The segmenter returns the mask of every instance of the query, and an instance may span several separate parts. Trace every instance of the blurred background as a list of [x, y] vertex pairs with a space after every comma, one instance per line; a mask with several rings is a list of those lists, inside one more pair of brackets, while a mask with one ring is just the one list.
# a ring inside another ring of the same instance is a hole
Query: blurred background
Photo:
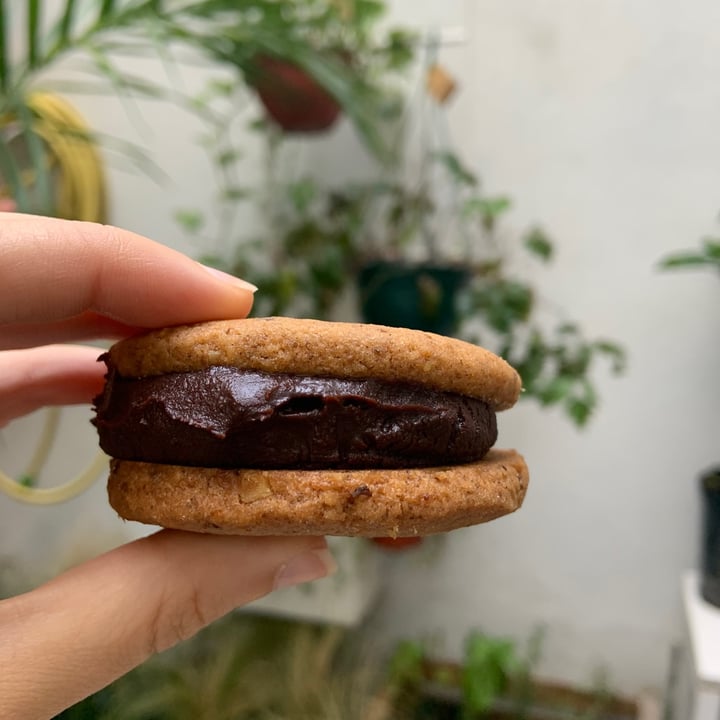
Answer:
[[[522, 374], [526, 393], [517, 408], [500, 416], [500, 446], [519, 448], [532, 470], [524, 507], [511, 517], [414, 544], [334, 540], [342, 571], [334, 578], [274, 597], [119, 682], [65, 717], [139, 718], [704, 717], [692, 702], [700, 673], [687, 625], [696, 610], [717, 628], [720, 574], [718, 474], [720, 332], [717, 221], [720, 204], [720, 54], [715, 51], [720, 5], [699, 0], [689, 10], [675, 3], [549, 0], [278, 0], [110, 1], [0, 3], [0, 193], [23, 211], [108, 222], [150, 237], [259, 285], [255, 313], [370, 321], [424, 328], [481, 343], [507, 357]], [[26, 589], [83, 559], [151, 530], [116, 519], [99, 480], [90, 490], [61, 505], [31, 506], [0, 494], [0, 597]], [[22, 418], [0, 432], [0, 468], [25, 484], [58, 485], [82, 470], [97, 452], [88, 407]], [[703, 640], [720, 648], [720, 637], [702, 631]]]

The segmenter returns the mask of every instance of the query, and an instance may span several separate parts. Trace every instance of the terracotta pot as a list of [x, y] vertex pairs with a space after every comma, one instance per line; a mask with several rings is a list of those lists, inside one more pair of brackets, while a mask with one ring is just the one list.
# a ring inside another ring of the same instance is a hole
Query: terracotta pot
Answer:
[[371, 542], [381, 548], [391, 551], [401, 551], [413, 548], [418, 546], [423, 543], [423, 538], [419, 536], [415, 536], [411, 537], [397, 537], [399, 538], [383, 537], [371, 538]]
[[268, 55], [258, 55], [254, 61], [254, 68], [250, 82], [270, 117], [287, 133], [318, 133], [330, 129], [338, 119], [341, 109], [337, 101], [312, 77], [303, 69], [288, 61]]

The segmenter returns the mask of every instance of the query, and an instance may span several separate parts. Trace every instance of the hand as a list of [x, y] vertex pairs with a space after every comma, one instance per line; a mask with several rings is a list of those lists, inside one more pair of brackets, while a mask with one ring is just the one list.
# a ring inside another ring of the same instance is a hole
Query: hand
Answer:
[[[0, 718], [47, 719], [112, 681], [152, 655], [188, 637], [226, 613], [277, 588], [322, 577], [334, 568], [324, 538], [245, 538], [162, 531], [79, 565], [30, 593], [0, 601]], [[209, 269], [176, 252], [134, 234], [105, 226], [0, 213], [0, 350], [0, 423], [47, 404], [89, 403], [102, 385], [104, 370], [96, 348], [51, 344], [70, 340], [120, 337], [144, 328], [206, 320], [247, 316], [252, 304], [252, 285]]]

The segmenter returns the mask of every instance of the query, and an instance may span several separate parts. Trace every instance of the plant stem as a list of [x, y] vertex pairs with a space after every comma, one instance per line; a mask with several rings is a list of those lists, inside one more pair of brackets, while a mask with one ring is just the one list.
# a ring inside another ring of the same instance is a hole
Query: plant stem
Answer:
[[40, 9], [38, 0], [28, 0], [27, 9], [27, 36], [28, 58], [27, 60], [29, 68], [34, 68], [38, 57], [38, 30], [40, 18]]
[[8, 52], [7, 45], [7, 30], [5, 21], [7, 12], [4, 0], [0, 0], [0, 92], [4, 95], [9, 82], [9, 67], [7, 59]]

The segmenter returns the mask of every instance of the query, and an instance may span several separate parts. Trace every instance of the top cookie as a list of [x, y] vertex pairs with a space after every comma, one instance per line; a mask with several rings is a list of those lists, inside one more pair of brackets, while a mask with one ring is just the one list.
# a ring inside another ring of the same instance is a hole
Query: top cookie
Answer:
[[225, 365], [259, 371], [331, 377], [374, 378], [394, 382], [411, 382], [442, 391], [462, 394], [484, 400], [495, 410], [507, 409], [517, 401], [521, 388], [520, 376], [507, 362], [484, 348], [456, 339], [420, 331], [376, 325], [289, 318], [253, 318], [238, 320], [216, 321], [153, 331], [117, 342], [109, 351], [111, 361], [123, 377], [141, 377], [202, 369], [210, 366]]

